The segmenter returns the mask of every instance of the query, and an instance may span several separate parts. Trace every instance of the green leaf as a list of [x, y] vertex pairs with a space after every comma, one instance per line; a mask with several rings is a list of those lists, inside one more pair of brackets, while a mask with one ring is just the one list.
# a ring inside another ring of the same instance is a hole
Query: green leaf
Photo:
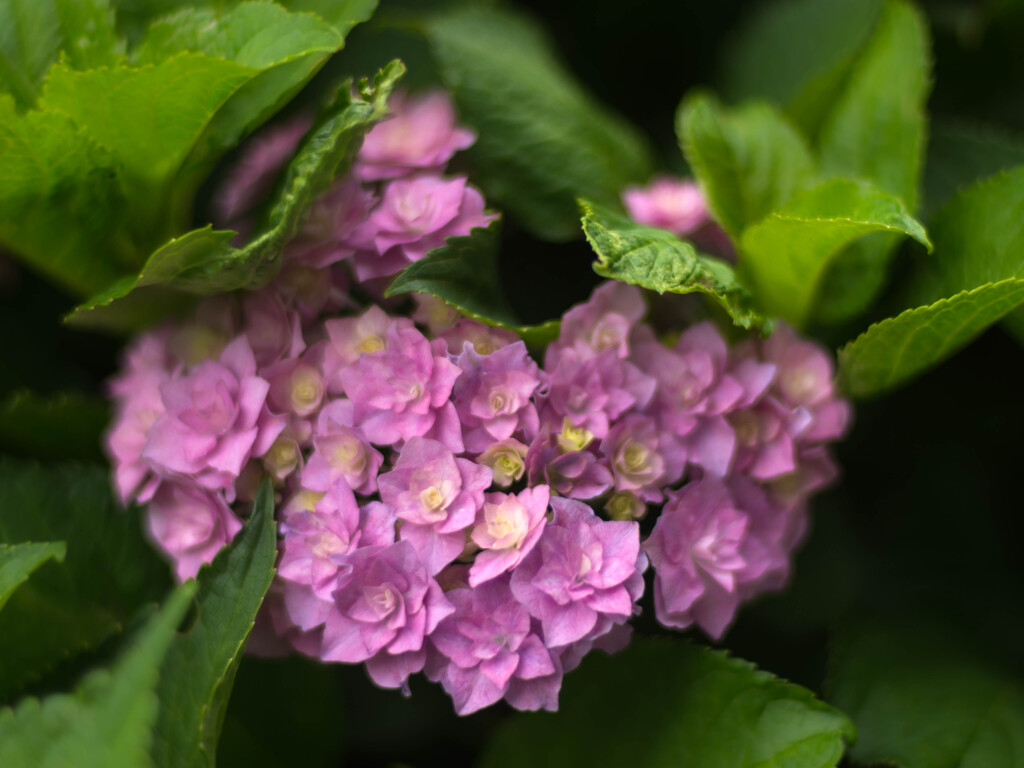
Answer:
[[825, 4], [817, 0], [784, 0], [765, 4], [754, 11], [731, 43], [724, 62], [723, 92], [730, 100], [765, 99], [784, 107], [786, 114], [808, 136], [815, 136], [841, 89], [855, 59], [874, 27], [882, 7], [882, 0], [833, 0]]
[[[283, 658], [265, 659], [248, 654], [243, 657], [235, 682], [217, 754], [217, 765], [223, 768], [290, 768], [297, 765], [318, 768], [341, 765], [346, 740], [342, 728], [346, 715], [336, 667], [296, 655]], [[294, 691], [302, 691], [302, 696], [295, 696]], [[280, 706], [281, 701], [288, 701], [288, 706]]]
[[378, 0], [282, 0], [282, 4], [290, 10], [298, 12], [310, 12], [315, 13], [325, 21], [333, 25], [338, 32], [344, 36], [357, 24], [368, 21], [372, 17], [378, 6]]
[[844, 390], [853, 397], [867, 397], [895, 387], [942, 361], [963, 347], [990, 325], [999, 320], [1024, 300], [1024, 280], [1012, 278], [1000, 282], [986, 284], [925, 306], [909, 309], [897, 316], [875, 324], [839, 351], [840, 378]]
[[290, 13], [276, 3], [250, 0], [222, 15], [211, 9], [187, 8], [157, 22], [151, 27], [136, 54], [139, 65], [158, 64], [188, 51], [234, 62], [258, 71], [219, 108], [192, 149], [188, 164], [188, 175], [204, 175], [213, 160], [236, 145], [241, 138], [275, 112], [299, 90], [344, 43], [344, 36], [337, 30], [310, 13]]
[[0, 621], [0, 701], [9, 697], [10, 693], [38, 680], [64, 660], [94, 648], [119, 633], [141, 605], [162, 596], [169, 582], [167, 568], [155, 555], [141, 533], [138, 513], [121, 510], [112, 497], [107, 468], [72, 463], [43, 465], [0, 458], [0, 542], [8, 544], [59, 540], [67, 543], [67, 554], [62, 567], [44, 567], [10, 597]]
[[[847, 85], [823, 128], [820, 147], [820, 162], [823, 174], [868, 179], [882, 190], [900, 198], [909, 212], [916, 212], [926, 133], [925, 103], [930, 89], [930, 50], [926, 23], [914, 7], [900, 0], [887, 0], [877, 27], [855, 65]], [[883, 286], [889, 258], [897, 243], [897, 237], [878, 236], [861, 241], [835, 260], [823, 280], [819, 319], [834, 324], [851, 318], [868, 306]]]
[[77, 392], [65, 392], [47, 396], [42, 396], [26, 390], [19, 390], [0, 403], [0, 452], [49, 459], [101, 459], [100, 436], [109, 419], [109, 408], [106, 402]]
[[257, 496], [251, 517], [231, 545], [200, 571], [196, 595], [198, 617], [189, 631], [176, 637], [161, 668], [159, 688], [160, 708], [154, 729], [154, 739], [151, 752], [155, 763], [163, 768], [213, 765], [219, 735], [241, 654], [265, 594], [273, 578], [277, 539], [273, 505], [273, 490], [269, 480], [264, 478]]
[[452, 90], [463, 121], [478, 131], [477, 143], [467, 151], [474, 168], [473, 180], [480, 184], [489, 200], [519, 219], [528, 230], [545, 240], [566, 241], [578, 236], [576, 198], [581, 196], [609, 205], [617, 205], [623, 186], [646, 179], [651, 169], [647, 148], [635, 130], [596, 102], [563, 67], [551, 51], [553, 47], [533, 22], [507, 11], [484, 8], [461, 8], [428, 18], [424, 27], [447, 87]]
[[327, 190], [333, 181], [347, 172], [366, 132], [386, 115], [388, 97], [405, 68], [396, 60], [377, 76], [370, 101], [351, 100], [347, 86], [340, 88], [337, 105], [309, 134], [286, 170], [283, 183], [263, 229], [245, 246], [238, 248], [231, 245], [235, 232], [203, 228], [171, 240], [152, 255], [139, 274], [124, 277], [78, 308], [68, 319], [78, 320], [83, 313], [107, 306], [141, 287], [163, 285], [201, 294], [257, 287], [269, 281], [280, 268], [283, 247], [298, 231], [307, 212], [321, 193]]
[[23, 108], [34, 106], [38, 96], [38, 88], [50, 66], [62, 52], [68, 64], [78, 70], [113, 65], [120, 61], [122, 47], [117, 40], [113, 25], [113, 15], [107, 0], [1, 0], [0, 5], [0, 91], [10, 92]]
[[11, 595], [38, 567], [51, 558], [59, 562], [63, 562], [66, 552], [65, 542], [48, 542], [46, 543], [29, 543], [14, 545], [0, 544], [0, 611], [7, 602]]
[[744, 232], [741, 242], [741, 266], [760, 305], [771, 314], [783, 317], [798, 328], [806, 322], [817, 298], [822, 277], [831, 262], [843, 248], [867, 233], [884, 231], [901, 233], [912, 237], [930, 249], [931, 244], [923, 227], [907, 211], [898, 198], [879, 190], [870, 183], [836, 179], [796, 196], [784, 207]]
[[1021, 682], [935, 632], [891, 630], [870, 626], [849, 631], [836, 642], [831, 674], [833, 694], [830, 698], [851, 717], [857, 726], [858, 738], [850, 754], [857, 763], [897, 765], [901, 768], [1009, 768], [1024, 765], [1024, 689]]
[[932, 230], [935, 245], [934, 274], [928, 277], [949, 297], [907, 311], [874, 325], [842, 349], [839, 358], [841, 379], [850, 395], [867, 396], [894, 387], [947, 358], [1024, 300], [1024, 166], [991, 177], [961, 192], [937, 215]]
[[519, 714], [500, 727], [481, 761], [488, 768], [519, 766], [700, 766], [704, 768], [762, 768], [792, 766], [823, 768], [838, 765], [846, 742], [853, 739], [853, 727], [842, 713], [815, 699], [810, 692], [755, 669], [751, 664], [686, 642], [637, 638], [624, 652], [611, 657], [595, 655], [565, 679], [558, 714]]
[[753, 310], [750, 294], [737, 280], [731, 266], [717, 259], [699, 254], [692, 244], [662, 230], [643, 226], [586, 201], [580, 201], [584, 234], [598, 257], [593, 267], [599, 275], [657, 291], [683, 294], [697, 292], [711, 296], [727, 311], [735, 324], [748, 329], [762, 326], [766, 319]]
[[0, 94], [0, 243], [51, 278], [80, 293], [96, 290], [112, 281], [131, 260], [132, 250], [123, 233], [126, 222], [127, 200], [116, 158], [97, 144], [64, 115], [48, 112], [16, 113], [12, 99]]
[[687, 160], [694, 171], [710, 208], [716, 219], [734, 239], [738, 239], [743, 230], [785, 204], [793, 194], [813, 181], [814, 168], [810, 152], [803, 139], [781, 114], [769, 105], [757, 103], [734, 109], [725, 109], [712, 96], [697, 92], [683, 100], [677, 116], [677, 134]]
[[52, 695], [42, 700], [31, 698], [22, 700], [15, 709], [0, 709], [0, 764], [12, 768], [140, 768], [152, 765], [147, 754], [158, 703], [155, 692], [161, 660], [190, 601], [191, 589], [185, 585], [174, 592], [161, 612], [151, 619], [137, 640], [120, 658], [112, 669], [92, 672], [78, 685], [74, 693]]
[[465, 315], [484, 324], [518, 333], [531, 346], [540, 347], [557, 338], [560, 324], [557, 319], [539, 325], [525, 326], [518, 323], [502, 291], [497, 264], [500, 222], [496, 221], [486, 228], [476, 228], [468, 236], [448, 238], [445, 246], [432, 250], [423, 258], [411, 264], [398, 274], [385, 293], [386, 297], [410, 293], [425, 293], [441, 299]]
[[959, 191], [982, 178], [1024, 163], [1024, 137], [1018, 136], [995, 126], [958, 121], [944, 121], [933, 125], [929, 142], [927, 161], [924, 174], [925, 219], [934, 214]]

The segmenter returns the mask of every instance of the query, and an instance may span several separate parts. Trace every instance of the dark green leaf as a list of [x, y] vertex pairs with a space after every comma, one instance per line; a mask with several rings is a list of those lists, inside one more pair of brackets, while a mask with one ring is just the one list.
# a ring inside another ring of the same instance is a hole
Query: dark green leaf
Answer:
[[431, 251], [423, 258], [409, 265], [395, 279], [386, 291], [387, 297], [410, 293], [424, 293], [440, 298], [467, 316], [485, 324], [506, 329], [518, 333], [530, 346], [543, 346], [558, 336], [559, 322], [555, 320], [535, 326], [525, 326], [518, 323], [502, 291], [497, 266], [500, 222], [496, 221], [488, 227], [475, 229], [469, 236], [449, 238], [445, 246]]
[[[915, 8], [902, 0], [888, 0], [870, 40], [856, 61], [845, 89], [828, 118], [821, 134], [820, 165], [824, 174], [868, 179], [882, 190], [900, 198], [909, 212], [916, 212], [926, 130], [925, 104], [930, 88], [930, 49], [926, 23]], [[847, 320], [864, 310], [883, 286], [889, 258], [899, 239], [879, 234], [855, 244], [837, 259], [824, 277], [818, 316], [823, 322], [836, 323]]]
[[105, 401], [76, 392], [67, 392], [45, 397], [21, 389], [0, 403], [0, 451], [12, 454], [49, 459], [100, 459], [100, 436], [109, 418], [109, 409]]
[[796, 196], [785, 207], [744, 231], [741, 242], [741, 267], [759, 303], [768, 313], [782, 317], [798, 327], [805, 323], [817, 297], [821, 279], [829, 264], [843, 248], [867, 233], [885, 231], [901, 233], [914, 238], [930, 249], [931, 245], [924, 229], [906, 210], [898, 198], [879, 190], [870, 183], [836, 179]]
[[0, 611], [7, 602], [11, 595], [38, 567], [51, 558], [63, 562], [66, 552], [66, 545], [62, 542], [47, 542], [45, 543], [28, 543], [13, 545], [0, 544]]
[[1, 0], [0, 5], [0, 91], [10, 92], [22, 107], [34, 106], [38, 95], [38, 88], [51, 64], [55, 62], [61, 52], [72, 68], [83, 69], [114, 65], [120, 60], [120, 47], [113, 28], [113, 14], [106, 0]]
[[183, 586], [173, 593], [163, 610], [151, 619], [138, 639], [121, 657], [112, 669], [92, 672], [78, 685], [74, 693], [52, 695], [40, 701], [34, 698], [23, 699], [14, 709], [0, 709], [0, 764], [8, 768], [144, 768], [152, 764], [147, 754], [158, 704], [155, 692], [161, 660], [188, 605], [192, 590]]
[[42, 465], [6, 459], [0, 461], [0, 541], [9, 544], [38, 541], [66, 541], [67, 554], [62, 567], [46, 565], [13, 594], [0, 621], [0, 700], [6, 699], [11, 692], [37, 680], [63, 660], [93, 648], [120, 632], [139, 606], [162, 595], [169, 581], [166, 566], [157, 558], [143, 537], [137, 512], [121, 510], [112, 497], [107, 468], [73, 464]]
[[961, 192], [937, 215], [932, 230], [935, 246], [934, 275], [929, 279], [947, 298], [909, 310], [873, 326], [840, 351], [840, 375], [848, 392], [859, 397], [874, 394], [899, 384], [951, 355], [1024, 300], [1024, 166], [985, 180]]
[[786, 114], [808, 136], [815, 136], [842, 87], [856, 56], [871, 32], [882, 7], [882, 0], [834, 0], [824, 3], [819, 0], [784, 0], [765, 4], [755, 10], [732, 42], [724, 62], [723, 92], [732, 100], [765, 99], [784, 107]]
[[347, 172], [366, 132], [386, 115], [388, 97], [405, 68], [396, 60], [377, 76], [371, 101], [350, 100], [348, 88], [343, 86], [339, 92], [339, 103], [310, 133], [286, 170], [281, 190], [270, 212], [266, 225], [248, 245], [238, 248], [230, 244], [236, 233], [203, 228], [172, 240], [154, 253], [138, 275], [124, 277], [77, 309], [70, 319], [75, 320], [83, 313], [107, 306], [140, 287], [164, 285], [202, 294], [257, 287], [271, 279], [280, 268], [282, 248], [297, 232], [306, 214], [318, 196], [337, 178]]
[[945, 121], [933, 124], [929, 138], [928, 157], [925, 167], [924, 194], [925, 199], [924, 212], [926, 219], [936, 212], [959, 191], [982, 178], [1024, 163], [1024, 138], [994, 126], [964, 122]]
[[859, 736], [850, 754], [860, 764], [889, 764], [905, 768], [1015, 768], [1024, 764], [1024, 688], [1019, 681], [934, 632], [885, 630], [879, 627], [861, 627], [843, 634], [837, 642], [831, 678], [834, 692], [830, 698], [854, 720]]
[[[278, 659], [262, 659], [247, 654], [239, 667], [217, 755], [217, 765], [223, 768], [289, 768], [299, 764], [308, 768], [333, 768], [342, 764], [344, 709], [336, 668], [295, 655]], [[288, 706], [280, 706], [281, 701], [289, 701]]]
[[269, 480], [263, 480], [250, 519], [229, 547], [219, 553], [212, 563], [200, 570], [196, 595], [198, 617], [189, 631], [176, 637], [161, 668], [159, 688], [160, 708], [154, 730], [152, 753], [155, 763], [163, 768], [213, 765], [219, 736], [238, 663], [264, 596], [273, 578], [276, 553], [276, 525], [274, 520], [273, 491]]
[[486, 767], [587, 765], [593, 768], [632, 766], [699, 766], [703, 768], [779, 768], [786, 766], [824, 768], [837, 765], [847, 741], [853, 740], [853, 727], [842, 713], [815, 699], [811, 692], [759, 671], [746, 662], [685, 642], [637, 638], [624, 652], [611, 657], [595, 655], [565, 679], [558, 714], [519, 714], [498, 730], [482, 761]]
[[714, 98], [702, 93], [690, 94], [682, 103], [677, 118], [677, 134], [687, 159], [694, 171], [715, 218], [734, 239], [738, 239], [743, 230], [785, 204], [794, 193], [813, 182], [813, 161], [804, 140], [782, 115], [767, 104], [751, 104], [732, 110], [722, 107]]
[[564, 241], [578, 236], [576, 198], [581, 196], [609, 205], [617, 205], [622, 188], [630, 182], [645, 181], [651, 168], [645, 144], [630, 126], [595, 102], [557, 60], [543, 34], [527, 19], [499, 9], [462, 8], [429, 18], [424, 26], [447, 86], [452, 90], [463, 121], [478, 131], [478, 141], [468, 152], [475, 170], [474, 177], [490, 200], [521, 220], [530, 231], [543, 239]]
[[693, 245], [663, 230], [642, 226], [586, 201], [581, 201], [583, 230], [598, 257], [593, 269], [600, 275], [663, 293], [668, 292], [683, 294], [697, 292], [711, 296], [725, 309], [736, 324], [745, 328], [761, 327], [766, 319], [753, 310], [750, 294], [737, 280], [731, 266], [717, 259], [698, 254]]

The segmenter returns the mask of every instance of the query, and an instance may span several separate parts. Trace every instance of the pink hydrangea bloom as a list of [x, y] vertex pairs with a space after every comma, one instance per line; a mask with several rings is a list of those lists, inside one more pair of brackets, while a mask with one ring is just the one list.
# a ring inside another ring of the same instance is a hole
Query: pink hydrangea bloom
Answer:
[[478, 355], [489, 355], [497, 350], [515, 343], [519, 341], [519, 337], [513, 332], [487, 326], [467, 318], [461, 318], [450, 328], [436, 335], [447, 342], [449, 354], [457, 356], [463, 353], [465, 344], [470, 343]]
[[246, 294], [242, 298], [243, 331], [248, 340], [258, 366], [262, 367], [274, 364], [287, 357], [295, 357], [301, 354], [305, 348], [300, 319], [297, 312], [287, 309], [278, 292], [270, 287]]
[[718, 476], [724, 476], [729, 470], [735, 448], [735, 435], [724, 415], [745, 398], [744, 386], [729, 372], [728, 346], [712, 323], [702, 323], [685, 331], [673, 349], [666, 348], [651, 335], [636, 345], [635, 356], [638, 365], [658, 381], [658, 392], [652, 413], [665, 428], [674, 432], [682, 438], [689, 461]]
[[601, 451], [607, 459], [617, 491], [631, 491], [646, 501], [660, 501], [662, 497], [661, 489], [675, 484], [681, 479], [686, 461], [686, 450], [672, 432], [660, 428], [655, 419], [638, 414], [627, 414], [615, 424], [601, 442]]
[[455, 457], [449, 449], [437, 441], [414, 437], [403, 448], [393, 470], [380, 476], [378, 482], [382, 501], [394, 508], [396, 516], [403, 520], [399, 537], [412, 543], [431, 574], [435, 574], [458, 557], [465, 547], [467, 529], [473, 525], [484, 502], [484, 491], [491, 483], [491, 469], [465, 459]]
[[430, 575], [410, 542], [400, 541], [391, 545], [360, 548], [337, 558], [340, 568], [333, 595], [334, 606], [326, 620], [323, 636], [322, 657], [326, 661], [366, 662], [368, 671], [375, 682], [384, 687], [401, 687], [410, 674], [422, 669], [426, 658], [425, 637], [433, 632], [439, 622], [455, 610], [438, 585]]
[[466, 347], [456, 361], [463, 372], [454, 385], [453, 400], [462, 424], [465, 450], [475, 453], [482, 452], [493, 442], [507, 439], [518, 433], [529, 441], [539, 430], [539, 421], [536, 408], [531, 398], [541, 383], [538, 366], [530, 357], [523, 342], [519, 341], [486, 355], [478, 354], [473, 347]]
[[220, 493], [213, 492], [186, 481], [172, 481], [162, 483], [150, 501], [147, 510], [147, 523], [149, 532], [155, 544], [173, 559], [176, 577], [181, 581], [195, 576], [202, 565], [211, 562], [219, 550], [231, 541], [241, 528], [242, 523], [232, 512]]
[[667, 230], [678, 236], [688, 236], [710, 221], [710, 216], [699, 188], [693, 181], [668, 177], [658, 177], [646, 187], [630, 186], [623, 191], [623, 202], [631, 218], [640, 224]]
[[419, 260], [430, 250], [443, 246], [448, 237], [468, 235], [473, 228], [485, 227], [498, 216], [484, 212], [484, 202], [480, 193], [468, 185], [464, 177], [446, 179], [431, 174], [391, 181], [384, 190], [380, 205], [373, 211], [355, 239], [363, 242], [363, 248], [353, 256], [353, 266], [360, 281], [394, 274], [409, 263]]
[[684, 628], [695, 622], [712, 637], [718, 639], [733, 618], [741, 599], [766, 587], [759, 582], [770, 572], [784, 573], [788, 559], [781, 543], [786, 519], [785, 512], [771, 506], [762, 492], [747, 480], [735, 479], [728, 487], [713, 475], [683, 486], [681, 491], [668, 493], [669, 499], [644, 547], [655, 570], [654, 596], [657, 617], [664, 625]]
[[457, 127], [455, 113], [449, 97], [443, 92], [432, 92], [419, 97], [410, 97], [399, 93], [391, 98], [392, 117], [376, 126], [366, 135], [355, 164], [355, 172], [361, 179], [372, 180], [396, 178], [415, 171], [437, 169], [443, 167], [456, 151], [469, 147], [476, 139], [474, 132]]
[[641, 410], [649, 403], [655, 392], [656, 381], [634, 365], [618, 358], [616, 350], [607, 350], [585, 361], [580, 360], [573, 349], [565, 349], [559, 356], [555, 370], [549, 370], [550, 384], [547, 395], [543, 398], [542, 421], [558, 426], [565, 418], [573, 427], [584, 430], [599, 440], [607, 434], [612, 421], [631, 409]]
[[615, 624], [627, 621], [634, 612], [634, 604], [643, 592], [643, 572], [647, 566], [647, 558], [640, 549], [639, 526], [636, 522], [602, 521], [589, 506], [577, 501], [556, 498], [551, 501], [556, 516], [545, 528], [539, 543], [512, 574], [511, 585], [514, 596], [541, 622], [545, 644], [554, 648], [604, 635]]
[[475, 587], [517, 566], [536, 544], [543, 532], [550, 495], [548, 486], [540, 485], [515, 494], [491, 493], [486, 495], [484, 504], [477, 517], [477, 523], [471, 533], [471, 539], [481, 549], [469, 570], [469, 585]]
[[298, 147], [311, 122], [307, 116], [301, 116], [286, 123], [267, 129], [249, 143], [240, 161], [233, 167], [215, 201], [215, 208], [222, 221], [237, 224], [239, 219], [263, 201], [271, 191], [279, 173]]
[[159, 389], [169, 378], [165, 333], [158, 332], [142, 335], [126, 352], [124, 369], [110, 384], [109, 391], [118, 402], [113, 422], [105, 443], [113, 464], [115, 485], [121, 502], [126, 505], [136, 498], [143, 502], [152, 496], [159, 481], [143, 457], [150, 430], [165, 409]]
[[257, 376], [254, 356], [246, 338], [242, 335], [226, 346], [218, 360], [205, 360], [186, 375], [170, 379], [159, 386], [165, 410], [150, 430], [143, 456], [162, 475], [188, 475], [208, 489], [225, 489], [230, 500], [234, 498], [233, 483], [250, 457], [263, 455], [284, 428], [284, 420], [270, 416], [265, 406], [269, 383]]
[[806, 410], [810, 417], [809, 425], [799, 435], [804, 442], [823, 442], [837, 439], [847, 430], [850, 419], [850, 405], [838, 397], [833, 384], [835, 376], [832, 360], [819, 345], [799, 337], [789, 326], [779, 323], [762, 347], [764, 360], [775, 365], [777, 372], [771, 391], [786, 407]]
[[391, 445], [419, 436], [433, 437], [455, 452], [462, 452], [463, 444], [458, 415], [449, 399], [455, 381], [462, 370], [448, 359], [443, 341], [430, 342], [411, 323], [401, 326], [394, 324], [388, 328], [384, 349], [362, 355], [354, 364], [342, 368], [337, 374], [345, 393], [353, 403], [356, 423], [374, 444]]
[[[586, 500], [594, 498], [602, 494], [612, 486], [613, 480], [612, 474], [598, 456], [585, 448], [592, 439], [592, 434], [582, 430], [563, 429], [562, 433], [553, 433], [547, 424], [530, 446], [525, 461], [531, 485], [547, 484], [557, 493], [566, 497]], [[572, 430], [577, 441], [571, 445], [565, 437], [565, 432]]]
[[[506, 576], [488, 582], [474, 589], [464, 588], [451, 590], [446, 596], [455, 608], [455, 612], [441, 622], [430, 637], [432, 650], [428, 658], [427, 677], [441, 684], [452, 697], [456, 712], [461, 715], [469, 714], [500, 700], [508, 690], [513, 679], [533, 680], [555, 676], [556, 668], [552, 653], [532, 630], [530, 614], [513, 596]], [[550, 680], [548, 684], [555, 684], [555, 692], [560, 684], [560, 675], [558, 680]]]
[[573, 350], [578, 360], [585, 361], [607, 350], [613, 350], [621, 360], [629, 356], [629, 338], [633, 329], [646, 312], [646, 306], [640, 290], [635, 286], [612, 280], [604, 283], [595, 290], [589, 300], [573, 307], [563, 316], [558, 340], [549, 345], [546, 352], [545, 364], [548, 369], [554, 368], [561, 350], [568, 348]]
[[352, 240], [366, 221], [378, 200], [375, 194], [353, 177], [345, 177], [317, 199], [298, 234], [285, 246], [284, 255], [285, 259], [316, 268], [324, 268], [351, 256], [358, 247]]
[[383, 455], [372, 447], [361, 430], [354, 426], [354, 415], [352, 402], [339, 398], [325, 406], [319, 414], [312, 437], [313, 450], [305, 466], [302, 477], [304, 487], [314, 490], [326, 491], [341, 479], [357, 493], [368, 495], [377, 491], [377, 476], [383, 461]]

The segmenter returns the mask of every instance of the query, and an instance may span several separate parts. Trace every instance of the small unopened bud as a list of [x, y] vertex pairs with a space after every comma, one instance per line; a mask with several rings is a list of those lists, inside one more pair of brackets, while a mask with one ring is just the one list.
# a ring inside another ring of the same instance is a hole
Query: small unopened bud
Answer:
[[523, 476], [525, 469], [525, 459], [528, 447], [516, 439], [509, 438], [495, 443], [488, 447], [477, 459], [478, 463], [490, 467], [493, 473], [493, 482], [500, 487], [508, 487]]
[[610, 519], [620, 521], [640, 520], [646, 515], [647, 507], [645, 502], [629, 491], [620, 491], [611, 496], [605, 506], [605, 511]]

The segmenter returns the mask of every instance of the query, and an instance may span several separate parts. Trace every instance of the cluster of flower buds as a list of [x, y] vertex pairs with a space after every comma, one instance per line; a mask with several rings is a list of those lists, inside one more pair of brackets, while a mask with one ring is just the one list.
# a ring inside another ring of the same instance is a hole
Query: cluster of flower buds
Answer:
[[[362, 662], [378, 685], [405, 688], [410, 675], [421, 671], [446, 689], [462, 715], [504, 699], [517, 709], [555, 709], [562, 676], [595, 647], [611, 651], [624, 645], [652, 564], [655, 614], [664, 625], [681, 628], [696, 624], [717, 639], [746, 599], [782, 584], [806, 519], [806, 500], [836, 474], [825, 448], [845, 431], [850, 409], [834, 392], [832, 363], [821, 349], [780, 325], [769, 338], [729, 345], [710, 322], [691, 327], [669, 345], [644, 321], [645, 299], [638, 288], [610, 281], [563, 316], [559, 338], [546, 348], [541, 366], [517, 335], [460, 317], [437, 299], [420, 296], [410, 317], [374, 304], [358, 308], [344, 288], [353, 279], [366, 288], [454, 236], [491, 221], [478, 191], [438, 170], [473, 136], [456, 126], [451, 106], [443, 94], [399, 101], [395, 117], [369, 133], [351, 173], [324, 196], [286, 255], [286, 267], [273, 283], [257, 292], [208, 299], [189, 320], [166, 325], [137, 338], [112, 386], [117, 415], [107, 442], [121, 499], [147, 503], [147, 530], [186, 580], [234, 537], [261, 478], [270, 475], [277, 490], [280, 561], [262, 621], [280, 644], [325, 661]], [[291, 126], [288, 141], [266, 139], [234, 175], [224, 214], [241, 221], [257, 202], [247, 198], [287, 156], [301, 132]]]

